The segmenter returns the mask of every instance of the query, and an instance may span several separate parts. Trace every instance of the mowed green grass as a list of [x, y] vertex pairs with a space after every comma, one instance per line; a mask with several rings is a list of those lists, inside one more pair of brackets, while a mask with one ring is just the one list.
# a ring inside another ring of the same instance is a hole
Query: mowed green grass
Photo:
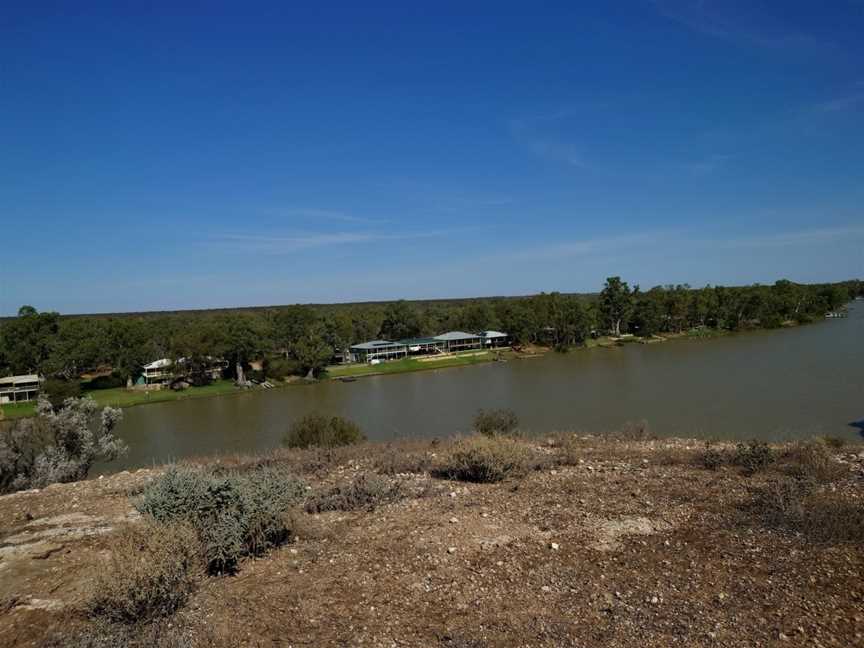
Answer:
[[[163, 402], [194, 398], [224, 395], [243, 391], [236, 387], [231, 380], [220, 380], [206, 386], [189, 388], [181, 391], [175, 391], [168, 389], [147, 392], [122, 388], [116, 388], [100, 390], [87, 390], [86, 385], [82, 395], [92, 397], [100, 406], [127, 407], [149, 403]], [[6, 419], [12, 419], [31, 416], [35, 413], [35, 400], [34, 402], [3, 405], [2, 409]]]
[[365, 364], [342, 365], [329, 367], [326, 374], [331, 378], [354, 377], [369, 375], [392, 374], [461, 366], [467, 366], [489, 362], [496, 358], [492, 352], [480, 352], [474, 351], [463, 354], [456, 354], [432, 361], [423, 361], [419, 359], [410, 357], [405, 359], [383, 362], [377, 365]]

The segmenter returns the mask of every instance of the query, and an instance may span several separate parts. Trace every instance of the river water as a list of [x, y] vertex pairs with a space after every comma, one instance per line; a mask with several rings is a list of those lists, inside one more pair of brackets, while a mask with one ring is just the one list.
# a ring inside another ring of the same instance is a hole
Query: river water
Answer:
[[849, 317], [796, 328], [738, 334], [705, 341], [679, 340], [649, 345], [631, 344], [620, 348], [582, 350], [539, 358], [406, 374], [362, 378], [352, 383], [330, 382], [226, 396], [154, 404], [127, 409], [117, 433], [131, 446], [128, 456], [100, 470], [142, 467], [191, 456], [263, 450], [277, 446], [292, 420], [312, 412], [343, 415], [357, 421], [371, 440], [444, 436], [467, 431], [478, 408], [510, 407], [518, 413], [523, 428], [539, 433], [560, 430], [599, 432], [617, 429], [627, 421], [645, 420], [656, 435], [708, 438], [782, 440], [828, 434], [852, 439], [860, 435], [864, 417], [864, 301], [852, 305]]

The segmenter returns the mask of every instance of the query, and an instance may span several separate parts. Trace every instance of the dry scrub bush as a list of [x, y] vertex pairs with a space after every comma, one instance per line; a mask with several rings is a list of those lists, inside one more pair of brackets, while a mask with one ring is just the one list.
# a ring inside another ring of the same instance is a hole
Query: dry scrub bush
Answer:
[[185, 525], [166, 525], [150, 523], [135, 527], [129, 527], [118, 533], [112, 544], [112, 552], [108, 563], [97, 570], [93, 592], [87, 606], [90, 615], [120, 623], [135, 623], [172, 614], [184, 604], [194, 589], [200, 569], [200, 546], [194, 530]]
[[290, 537], [290, 510], [301, 501], [305, 491], [304, 485], [285, 470], [274, 467], [265, 467], [240, 475], [217, 476], [189, 469], [170, 469], [147, 487], [135, 507], [156, 521], [164, 523], [182, 522], [190, 524], [197, 532], [210, 573], [228, 573], [236, 571], [240, 558], [247, 555], [259, 555], [271, 547], [282, 543]]
[[612, 439], [623, 441], [646, 441], [658, 438], [651, 433], [649, 425], [644, 419], [640, 421], [628, 421], [623, 424], [621, 429], [608, 435]]
[[525, 447], [517, 442], [504, 438], [490, 438], [482, 436], [474, 436], [456, 441], [436, 465], [433, 471], [433, 475], [441, 478], [478, 483], [497, 482], [509, 477], [524, 474], [528, 468], [530, 457]]
[[316, 414], [311, 414], [300, 419], [291, 425], [283, 441], [286, 446], [292, 448], [324, 447], [329, 448], [355, 444], [365, 440], [365, 437], [357, 424], [352, 421], [338, 416], [328, 417]]
[[700, 455], [700, 460], [704, 467], [713, 470], [725, 465], [740, 467], [745, 475], [751, 476], [757, 472], [765, 468], [776, 461], [775, 453], [766, 443], [756, 440], [751, 440], [745, 443], [737, 443], [734, 450], [712, 447], [711, 442], [706, 442], [705, 451]]
[[387, 445], [376, 449], [377, 451], [372, 459], [372, 467], [376, 472], [386, 475], [392, 475], [409, 473], [414, 474], [422, 474], [428, 472], [432, 466], [432, 462], [428, 452], [412, 450], [400, 445]]
[[158, 620], [151, 623], [130, 625], [112, 623], [99, 620], [86, 624], [77, 623], [75, 619], [61, 618], [60, 629], [52, 630], [47, 639], [40, 644], [41, 648], [212, 648], [220, 646], [237, 645], [218, 641], [210, 628], [196, 628], [194, 633], [188, 632], [180, 625], [164, 620]]
[[795, 478], [809, 480], [819, 483], [829, 483], [842, 478], [847, 472], [846, 468], [835, 460], [832, 452], [824, 441], [817, 439], [804, 442], [800, 442], [792, 446], [783, 456], [783, 464], [786, 472]]
[[816, 491], [813, 482], [788, 479], [782, 479], [771, 482], [755, 492], [747, 507], [754, 514], [768, 527], [800, 533], [810, 540], [827, 543], [864, 543], [864, 503], [841, 493]]
[[490, 437], [499, 436], [512, 436], [518, 434], [518, 430], [519, 420], [517, 415], [512, 409], [506, 408], [488, 410], [480, 409], [474, 418], [473, 423], [473, 428], [474, 432]]
[[390, 503], [402, 498], [404, 494], [398, 482], [392, 482], [384, 477], [369, 473], [361, 473], [348, 485], [336, 486], [322, 493], [315, 494], [308, 498], [305, 507], [308, 513], [318, 513], [337, 510], [342, 511], [365, 510], [371, 511], [379, 506]]

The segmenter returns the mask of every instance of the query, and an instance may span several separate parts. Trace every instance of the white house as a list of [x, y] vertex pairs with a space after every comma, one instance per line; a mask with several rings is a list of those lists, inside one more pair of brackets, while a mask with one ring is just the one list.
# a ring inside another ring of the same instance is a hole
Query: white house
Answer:
[[0, 404], [5, 404], [19, 402], [25, 402], [33, 400], [37, 397], [41, 385], [40, 376], [33, 374], [31, 375], [19, 375], [0, 378]]

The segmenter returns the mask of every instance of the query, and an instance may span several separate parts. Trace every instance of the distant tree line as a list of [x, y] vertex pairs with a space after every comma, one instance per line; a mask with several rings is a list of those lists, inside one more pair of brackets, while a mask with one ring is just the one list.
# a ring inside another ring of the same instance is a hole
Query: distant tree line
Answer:
[[524, 297], [505, 297], [444, 301], [373, 303], [278, 307], [253, 309], [101, 316], [64, 316], [23, 306], [16, 317], [0, 320], [0, 375], [34, 373], [70, 381], [90, 371], [111, 369], [118, 383], [136, 375], [143, 365], [159, 358], [185, 359], [189, 367], [204, 366], [212, 356], [228, 360], [231, 368], [264, 359], [269, 377], [318, 374], [336, 354], [353, 344], [375, 338], [396, 339], [437, 334], [449, 330], [499, 330], [507, 332], [516, 344], [541, 344], [563, 349], [581, 345], [591, 336], [632, 334], [640, 336], [682, 332], [696, 328], [723, 330], [778, 327], [788, 322], [805, 322], [821, 317], [864, 292], [861, 281], [805, 285], [782, 280], [772, 285], [692, 288], [686, 285], [660, 286], [644, 291], [612, 276], [599, 294], [575, 295], [554, 292]]

